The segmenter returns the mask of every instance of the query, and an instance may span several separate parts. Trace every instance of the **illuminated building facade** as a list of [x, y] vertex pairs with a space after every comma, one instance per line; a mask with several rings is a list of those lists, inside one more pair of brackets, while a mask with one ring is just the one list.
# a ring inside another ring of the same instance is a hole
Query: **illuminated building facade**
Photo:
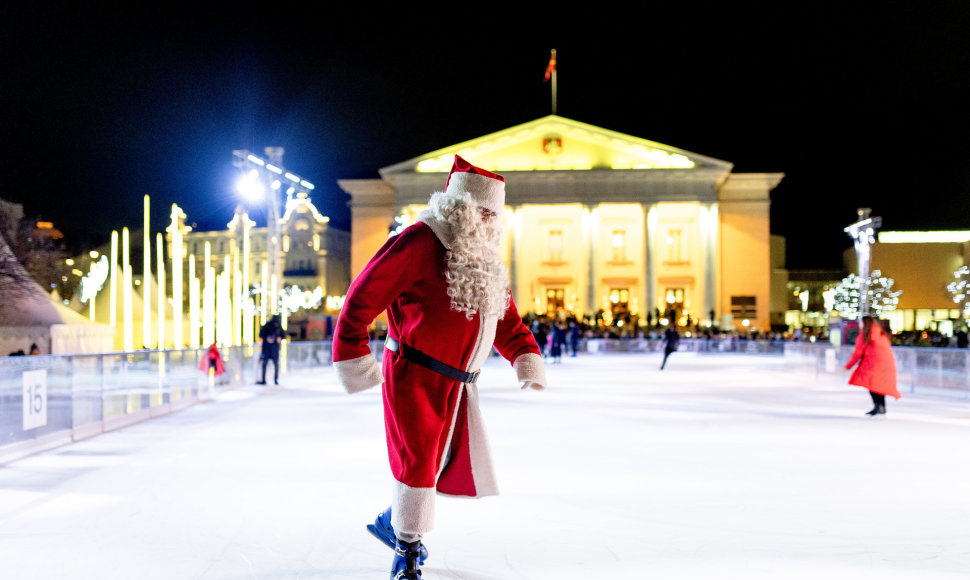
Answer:
[[605, 322], [657, 319], [675, 311], [677, 323], [768, 329], [771, 281], [769, 218], [769, 193], [784, 178], [782, 173], [733, 173], [731, 163], [552, 115], [380, 169], [380, 179], [339, 180], [338, 185], [352, 197], [351, 274], [356, 275], [395, 228], [413, 222], [433, 191], [441, 191], [455, 154], [506, 177], [506, 199], [504, 251], [514, 298], [520, 311], [551, 315], [602, 316]]
[[[350, 275], [349, 269], [350, 236], [347, 232], [330, 227], [328, 217], [321, 214], [305, 192], [287, 198], [281, 220], [282, 245], [280, 255], [284, 287], [293, 285], [303, 289], [321, 288], [325, 296], [344, 296], [349, 285]], [[209, 243], [209, 266], [213, 267], [218, 277], [229, 263], [232, 269], [239, 263], [238, 270], [247, 274], [250, 287], [266, 288], [270, 287], [267, 250], [268, 244], [267, 227], [257, 227], [243, 207], [239, 206], [225, 230], [197, 231], [186, 225], [186, 215], [175, 216], [182, 237], [185, 260], [194, 255], [194, 272], [205, 272], [205, 243]], [[248, 237], [248, 272], [242, 262]], [[169, 256], [171, 254], [172, 231], [166, 234]]]
[[[884, 231], [878, 233], [878, 242], [872, 245], [872, 268], [880, 270], [882, 274], [894, 280], [894, 289], [903, 291], [898, 300], [897, 310], [886, 315], [894, 330], [934, 330], [950, 336], [961, 323], [961, 304], [954, 302], [953, 296], [946, 287], [955, 280], [954, 273], [962, 267], [970, 264], [970, 230], [955, 231]], [[855, 255], [851, 249], [844, 253], [844, 262], [848, 271], [856, 272]]]

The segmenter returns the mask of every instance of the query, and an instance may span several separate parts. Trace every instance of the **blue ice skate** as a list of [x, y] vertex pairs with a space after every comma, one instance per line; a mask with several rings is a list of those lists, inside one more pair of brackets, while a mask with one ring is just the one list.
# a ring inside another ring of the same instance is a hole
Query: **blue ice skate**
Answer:
[[395, 552], [395, 556], [392, 565], [390, 580], [421, 580], [422, 576], [419, 559], [421, 551], [424, 547], [420, 540], [413, 542], [408, 542], [398, 539], [396, 543]]
[[[397, 540], [391, 522], [391, 507], [388, 507], [385, 511], [379, 514], [375, 520], [374, 524], [369, 524], [366, 526], [368, 531], [383, 543], [392, 549], [396, 549], [396, 544]], [[419, 564], [423, 565], [428, 556], [428, 552], [426, 548], [422, 543], [419, 548]]]

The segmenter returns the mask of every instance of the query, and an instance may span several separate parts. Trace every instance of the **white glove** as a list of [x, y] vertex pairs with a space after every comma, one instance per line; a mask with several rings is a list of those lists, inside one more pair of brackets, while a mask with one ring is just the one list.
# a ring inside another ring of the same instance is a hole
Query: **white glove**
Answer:
[[526, 380], [522, 382], [521, 389], [525, 389], [530, 388], [534, 390], [544, 390], [545, 388], [544, 386], [538, 383], [531, 381]]

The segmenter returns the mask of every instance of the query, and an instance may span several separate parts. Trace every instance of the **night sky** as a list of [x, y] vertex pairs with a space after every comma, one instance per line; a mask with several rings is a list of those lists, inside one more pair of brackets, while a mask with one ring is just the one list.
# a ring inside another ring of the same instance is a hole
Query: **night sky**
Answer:
[[552, 47], [558, 52], [558, 115], [731, 162], [737, 172], [783, 172], [787, 176], [772, 194], [772, 232], [788, 237], [788, 268], [838, 268], [850, 240], [841, 229], [855, 220], [856, 207], [871, 207], [887, 229], [970, 229], [970, 2], [872, 4], [873, 8], [847, 8], [841, 3], [814, 2], [753, 11], [694, 2], [679, 9], [649, 5], [621, 11], [591, 3], [578, 12], [545, 2], [540, 11], [489, 5], [487, 11], [440, 10], [431, 4], [402, 6], [390, 14], [368, 2], [368, 13], [322, 8], [302, 12], [278, 4], [247, 8], [240, 4], [223, 12], [179, 11], [173, 4], [129, 14], [114, 8], [6, 7], [0, 15], [0, 41], [6, 69], [0, 94], [4, 146], [0, 198], [24, 204], [27, 215], [52, 220], [74, 244], [103, 242], [112, 229], [141, 227], [142, 195], [152, 196], [153, 232], [163, 230], [171, 203], [178, 202], [201, 229], [225, 227], [236, 205], [232, 150], [283, 146], [285, 167], [317, 184], [313, 200], [337, 227], [349, 228], [348, 197], [337, 188], [337, 179], [377, 177], [377, 169], [552, 113], [550, 87], [542, 78]]

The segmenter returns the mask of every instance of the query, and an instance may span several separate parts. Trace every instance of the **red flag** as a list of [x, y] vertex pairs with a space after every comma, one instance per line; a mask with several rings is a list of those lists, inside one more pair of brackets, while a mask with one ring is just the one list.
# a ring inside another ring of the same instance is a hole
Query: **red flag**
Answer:
[[552, 74], [556, 69], [556, 51], [552, 50], [551, 57], [546, 69], [544, 78], [544, 82], [548, 82], [550, 79]]

